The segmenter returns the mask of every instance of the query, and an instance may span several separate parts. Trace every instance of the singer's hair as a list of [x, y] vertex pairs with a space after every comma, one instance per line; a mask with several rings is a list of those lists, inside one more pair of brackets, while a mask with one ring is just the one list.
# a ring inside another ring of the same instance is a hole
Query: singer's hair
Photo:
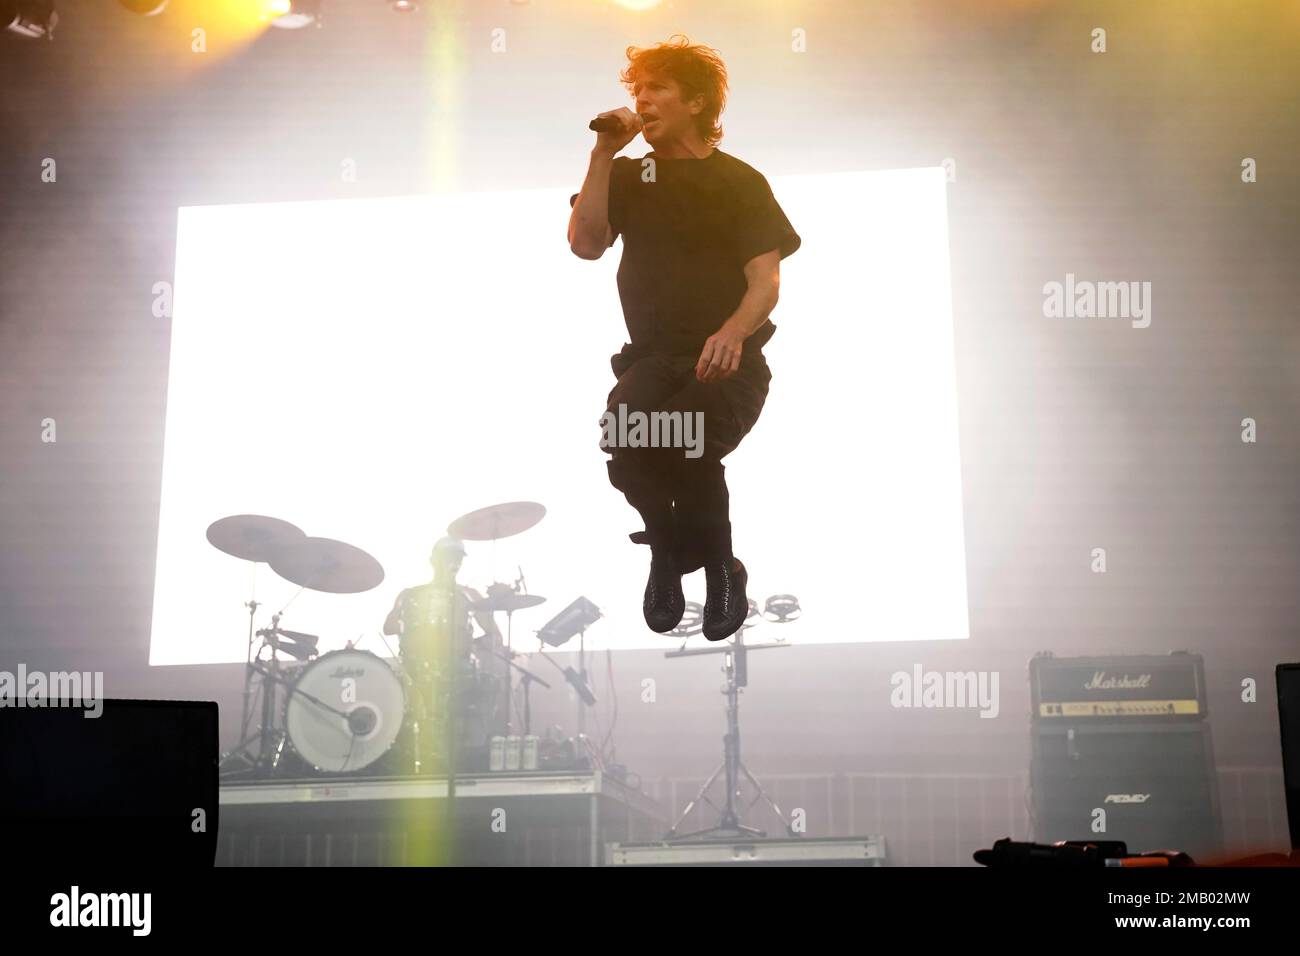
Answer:
[[650, 48], [627, 47], [628, 66], [620, 73], [620, 81], [631, 91], [635, 83], [649, 73], [673, 79], [681, 89], [683, 102], [688, 102], [698, 95], [704, 95], [703, 110], [694, 117], [696, 128], [709, 147], [716, 147], [724, 133], [717, 120], [725, 107], [728, 87], [726, 67], [718, 51], [699, 44], [693, 44], [683, 34], [674, 34], [669, 41]]

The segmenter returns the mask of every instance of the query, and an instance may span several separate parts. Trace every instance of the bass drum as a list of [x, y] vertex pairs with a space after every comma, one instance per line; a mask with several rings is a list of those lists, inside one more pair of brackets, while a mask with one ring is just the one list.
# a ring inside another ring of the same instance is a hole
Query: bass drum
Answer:
[[401, 679], [385, 661], [368, 651], [341, 650], [328, 653], [306, 665], [291, 690], [285, 708], [285, 726], [290, 746], [308, 764], [321, 772], [349, 772], [364, 769], [385, 754], [397, 740], [405, 712], [405, 693]]

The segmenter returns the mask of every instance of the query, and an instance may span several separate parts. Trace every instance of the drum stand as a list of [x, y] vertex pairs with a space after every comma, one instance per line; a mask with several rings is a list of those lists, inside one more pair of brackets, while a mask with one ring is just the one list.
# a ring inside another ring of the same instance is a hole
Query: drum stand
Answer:
[[446, 628], [447, 664], [447, 685], [444, 696], [445, 704], [445, 739], [447, 790], [444, 825], [446, 852], [442, 862], [448, 866], [456, 866], [456, 801], [457, 767], [459, 757], [457, 715], [459, 703], [458, 640], [463, 621], [468, 625], [468, 608], [462, 613], [463, 600], [453, 575], [448, 577], [446, 595], [447, 619], [444, 623]]
[[509, 737], [513, 731], [513, 676], [511, 670], [513, 663], [512, 638], [512, 610], [507, 609], [507, 629], [505, 659], [507, 665], [504, 670], [505, 718], [505, 736]]
[[[245, 605], [249, 611], [246, 664], [241, 722], [241, 739], [222, 759], [219, 772], [225, 776], [244, 774], [257, 777], [269, 776], [277, 767], [283, 750], [285, 732], [275, 729], [276, 684], [282, 680], [279, 676], [279, 662], [273, 649], [269, 666], [264, 668], [254, 656], [255, 616], [260, 603], [251, 598]], [[254, 673], [261, 675], [262, 713], [259, 728], [250, 734], [248, 730], [251, 715], [250, 700]], [[256, 759], [248, 751], [254, 740], [259, 741]], [[235, 760], [243, 761], [245, 765], [231, 769], [226, 765]]]
[[[256, 777], [268, 777], [277, 769], [283, 752], [286, 734], [283, 728], [277, 728], [274, 716], [277, 697], [276, 685], [287, 683], [279, 673], [279, 660], [273, 656], [266, 665], [255, 660], [247, 664], [246, 683], [251, 683], [253, 673], [260, 675], [260, 691], [263, 696], [262, 716], [259, 726], [252, 733], [246, 734], [236, 746], [222, 758], [220, 772], [223, 777], [244, 774]], [[248, 751], [253, 741], [258, 741], [258, 751], [255, 758]], [[242, 760], [246, 765], [233, 767], [227, 765], [236, 760]]]

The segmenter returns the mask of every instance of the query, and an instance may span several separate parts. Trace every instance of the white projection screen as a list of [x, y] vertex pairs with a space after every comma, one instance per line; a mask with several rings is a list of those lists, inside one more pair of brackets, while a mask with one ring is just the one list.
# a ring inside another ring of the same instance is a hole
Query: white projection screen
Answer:
[[[671, 648], [675, 639], [649, 631], [640, 614], [650, 551], [627, 540], [640, 518], [608, 483], [598, 421], [614, 379], [608, 361], [626, 339], [615, 283], [620, 243], [595, 263], [572, 256], [564, 235], [575, 184], [558, 189], [180, 209], [150, 661], [155, 665], [240, 661], [246, 656], [249, 597], [261, 602], [257, 627], [283, 608], [282, 627], [321, 635], [321, 652], [354, 643], [387, 657], [379, 631], [398, 589], [429, 580], [429, 548], [455, 516], [499, 501], [536, 500], [548, 513], [532, 530], [494, 543], [470, 542], [460, 581], [479, 588], [520, 577], [548, 602], [513, 616], [514, 648], [536, 650], [535, 631], [580, 594], [596, 603], [606, 615], [586, 633], [588, 648]], [[804, 610], [797, 622], [758, 624], [746, 639], [806, 643], [965, 639], [968, 618], [944, 173], [925, 169], [768, 177], [804, 245], [783, 264], [776, 334], [765, 350], [774, 377], [763, 416], [727, 464], [735, 548], [750, 570], [750, 598], [793, 593]], [[387, 572], [382, 586], [358, 595], [301, 592], [268, 569], [224, 555], [206, 542], [204, 529], [218, 517], [247, 513], [282, 517], [310, 535], [342, 539], [371, 553]], [[688, 600], [704, 602], [703, 571], [684, 580]]]

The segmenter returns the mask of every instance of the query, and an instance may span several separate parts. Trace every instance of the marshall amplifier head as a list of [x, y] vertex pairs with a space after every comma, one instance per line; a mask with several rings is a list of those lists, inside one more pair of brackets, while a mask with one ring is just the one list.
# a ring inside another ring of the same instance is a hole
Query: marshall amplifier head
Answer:
[[1035, 656], [1029, 664], [1034, 721], [1053, 723], [1072, 721], [1170, 721], [1181, 722], [1203, 720], [1207, 714], [1203, 661], [1199, 655], [1179, 652], [1167, 655], [1058, 658], [1046, 655]]

